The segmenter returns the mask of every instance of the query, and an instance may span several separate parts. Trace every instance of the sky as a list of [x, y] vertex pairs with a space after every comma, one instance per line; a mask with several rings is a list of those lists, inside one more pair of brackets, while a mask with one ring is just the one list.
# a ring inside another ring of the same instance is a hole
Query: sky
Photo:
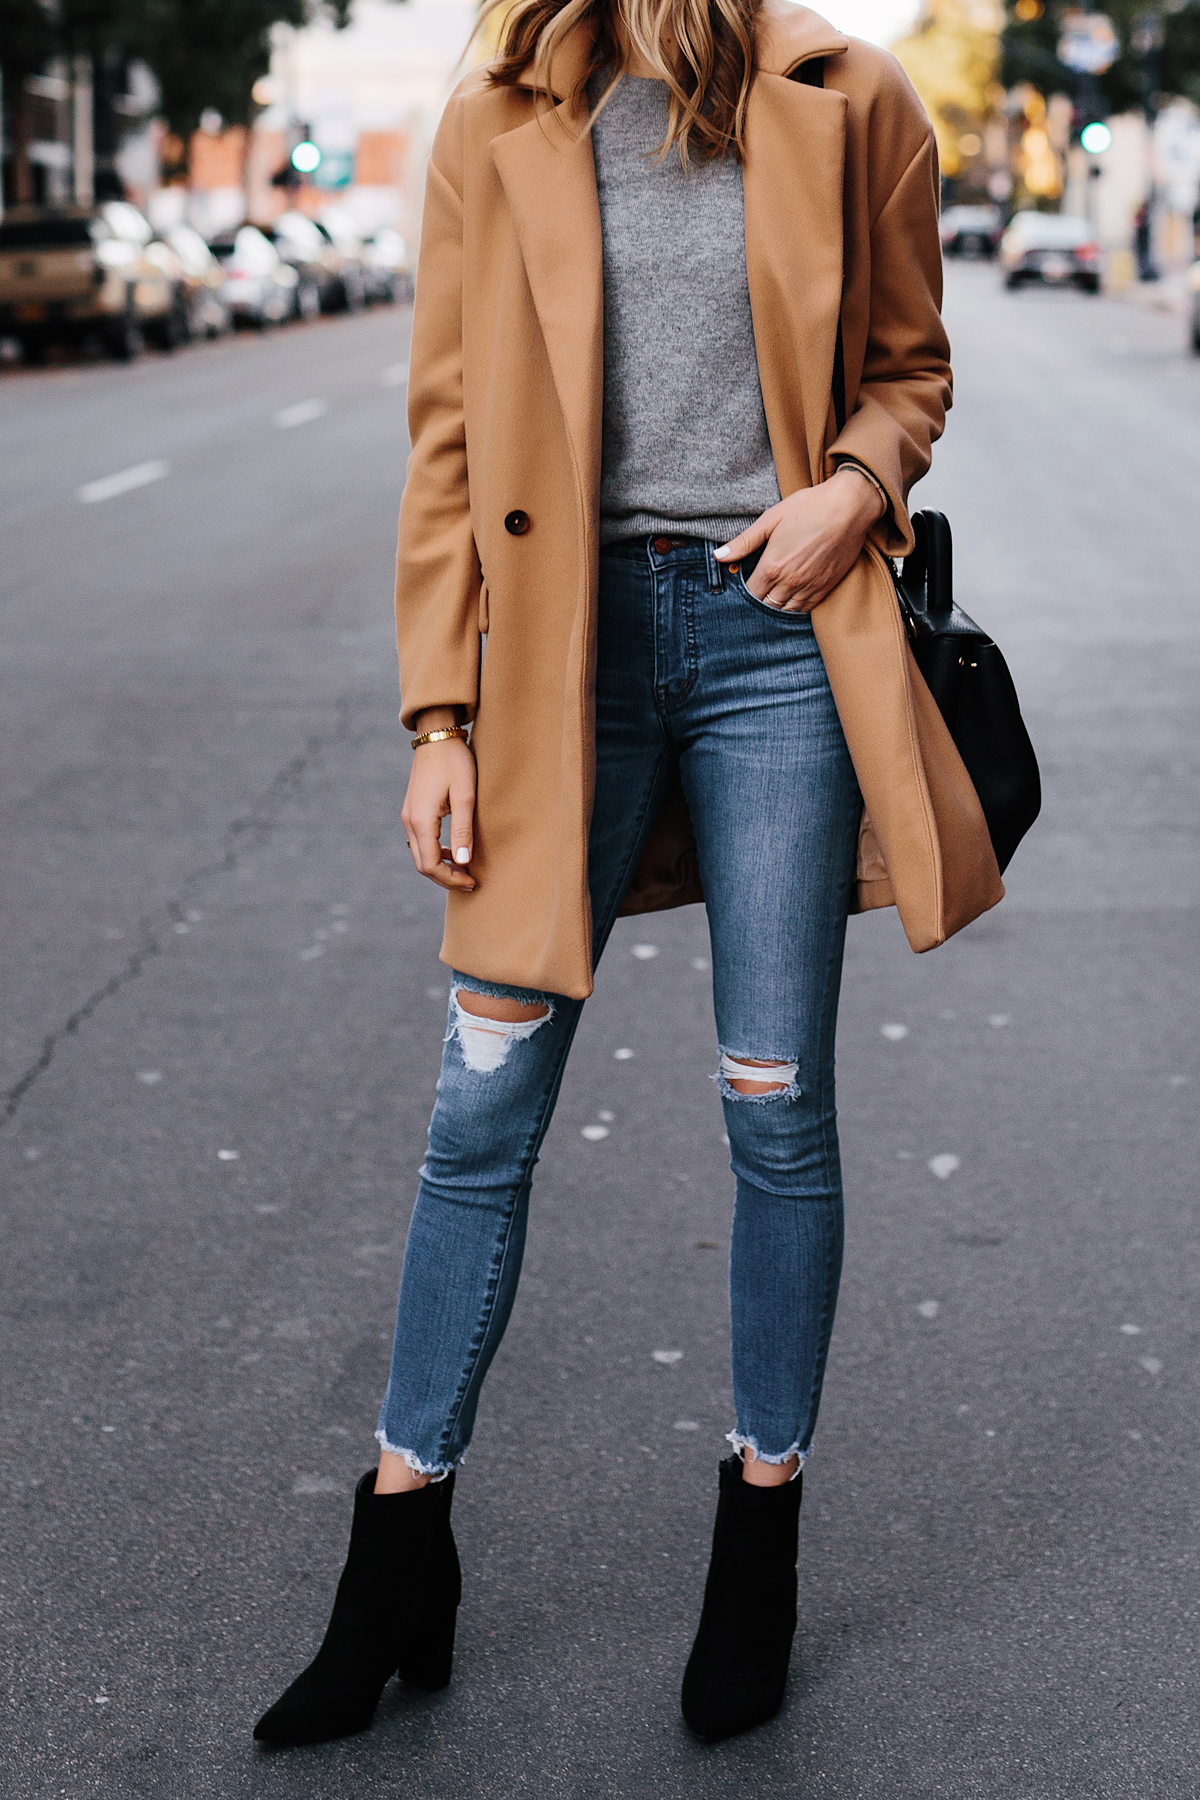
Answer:
[[838, 28], [855, 36], [887, 47], [905, 34], [915, 19], [918, 8], [917, 0], [811, 0], [814, 9], [828, 19]]

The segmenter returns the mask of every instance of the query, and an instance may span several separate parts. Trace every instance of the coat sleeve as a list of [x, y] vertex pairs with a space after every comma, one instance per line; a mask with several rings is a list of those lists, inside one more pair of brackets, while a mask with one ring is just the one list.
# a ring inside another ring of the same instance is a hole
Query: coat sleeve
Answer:
[[948, 341], [941, 321], [942, 271], [939, 231], [938, 161], [932, 129], [921, 113], [925, 135], [877, 210], [870, 232], [870, 305], [860, 378], [850, 417], [827, 453], [827, 474], [844, 458], [860, 462], [875, 475], [886, 491], [891, 505], [874, 534], [887, 555], [905, 555], [914, 544], [907, 508], [909, 489], [929, 468], [933, 444], [942, 433], [952, 394]]
[[415, 292], [408, 386], [408, 418], [411, 449], [400, 513], [395, 598], [403, 724], [411, 729], [415, 715], [430, 706], [458, 706], [472, 719], [477, 705], [481, 648], [480, 619], [481, 570], [471, 522], [463, 393], [462, 295], [463, 273], [462, 123], [460, 106], [452, 99], [436, 135], [428, 171]]

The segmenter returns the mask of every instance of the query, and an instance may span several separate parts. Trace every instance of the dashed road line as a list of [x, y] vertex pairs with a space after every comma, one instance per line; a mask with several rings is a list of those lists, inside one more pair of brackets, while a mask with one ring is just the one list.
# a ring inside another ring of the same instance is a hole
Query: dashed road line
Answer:
[[274, 427], [281, 430], [291, 429], [313, 421], [325, 415], [329, 411], [327, 402], [319, 398], [312, 398], [294, 404], [277, 411], [272, 418]]
[[157, 459], [142, 463], [83, 485], [77, 491], [77, 499], [84, 504], [92, 504], [105, 501], [158, 481], [170, 474], [169, 465], [165, 460]]

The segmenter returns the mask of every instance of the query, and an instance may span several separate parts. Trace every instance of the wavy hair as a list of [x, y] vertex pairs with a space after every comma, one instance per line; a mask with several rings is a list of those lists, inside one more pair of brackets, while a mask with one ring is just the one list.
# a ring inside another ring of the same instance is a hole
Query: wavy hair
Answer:
[[755, 66], [755, 28], [762, 0], [514, 0], [485, 0], [479, 27], [497, 31], [497, 52], [488, 69], [493, 85], [514, 85], [529, 70], [536, 92], [552, 100], [549, 79], [553, 59], [574, 28], [590, 23], [594, 33], [592, 56], [569, 99], [573, 108], [582, 109], [591, 77], [604, 71], [610, 76], [590, 117], [595, 119], [627, 71], [630, 49], [635, 48], [667, 86], [669, 98], [668, 130], [657, 155], [664, 158], [674, 146], [685, 168], [693, 151], [701, 160], [720, 157], [731, 151], [739, 161], [743, 159], [746, 108]]

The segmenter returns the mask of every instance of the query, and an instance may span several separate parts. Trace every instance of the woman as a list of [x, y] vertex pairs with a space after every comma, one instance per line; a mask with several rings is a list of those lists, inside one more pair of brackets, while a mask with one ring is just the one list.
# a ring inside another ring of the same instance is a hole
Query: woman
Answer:
[[411, 457], [401, 514], [396, 603], [405, 722], [417, 745], [402, 818], [417, 869], [448, 892], [443, 958], [454, 970], [442, 1072], [405, 1257], [378, 1467], [359, 1483], [348, 1559], [322, 1650], [255, 1730], [262, 1741], [316, 1741], [364, 1728], [393, 1672], [430, 1689], [448, 1682], [460, 1575], [449, 1520], [454, 1478], [516, 1290], [532, 1172], [596, 961], [617, 915], [705, 898], [710, 922], [720, 1081], [737, 1190], [730, 1256], [735, 1452], [721, 1467], [711, 1569], [682, 1693], [685, 1720], [707, 1740], [747, 1729], [780, 1707], [794, 1626], [801, 1469], [811, 1446], [840, 1273], [843, 1213], [832, 1080], [835, 1018], [847, 911], [896, 902], [914, 949], [931, 948], [1003, 892], [974, 791], [908, 655], [884, 557], [911, 548], [906, 493], [926, 468], [950, 398], [940, 299], [936, 156], [929, 122], [894, 60], [777, 0], [520, 0], [504, 16], [497, 60], [459, 86], [440, 125], [429, 170], [410, 364]]

